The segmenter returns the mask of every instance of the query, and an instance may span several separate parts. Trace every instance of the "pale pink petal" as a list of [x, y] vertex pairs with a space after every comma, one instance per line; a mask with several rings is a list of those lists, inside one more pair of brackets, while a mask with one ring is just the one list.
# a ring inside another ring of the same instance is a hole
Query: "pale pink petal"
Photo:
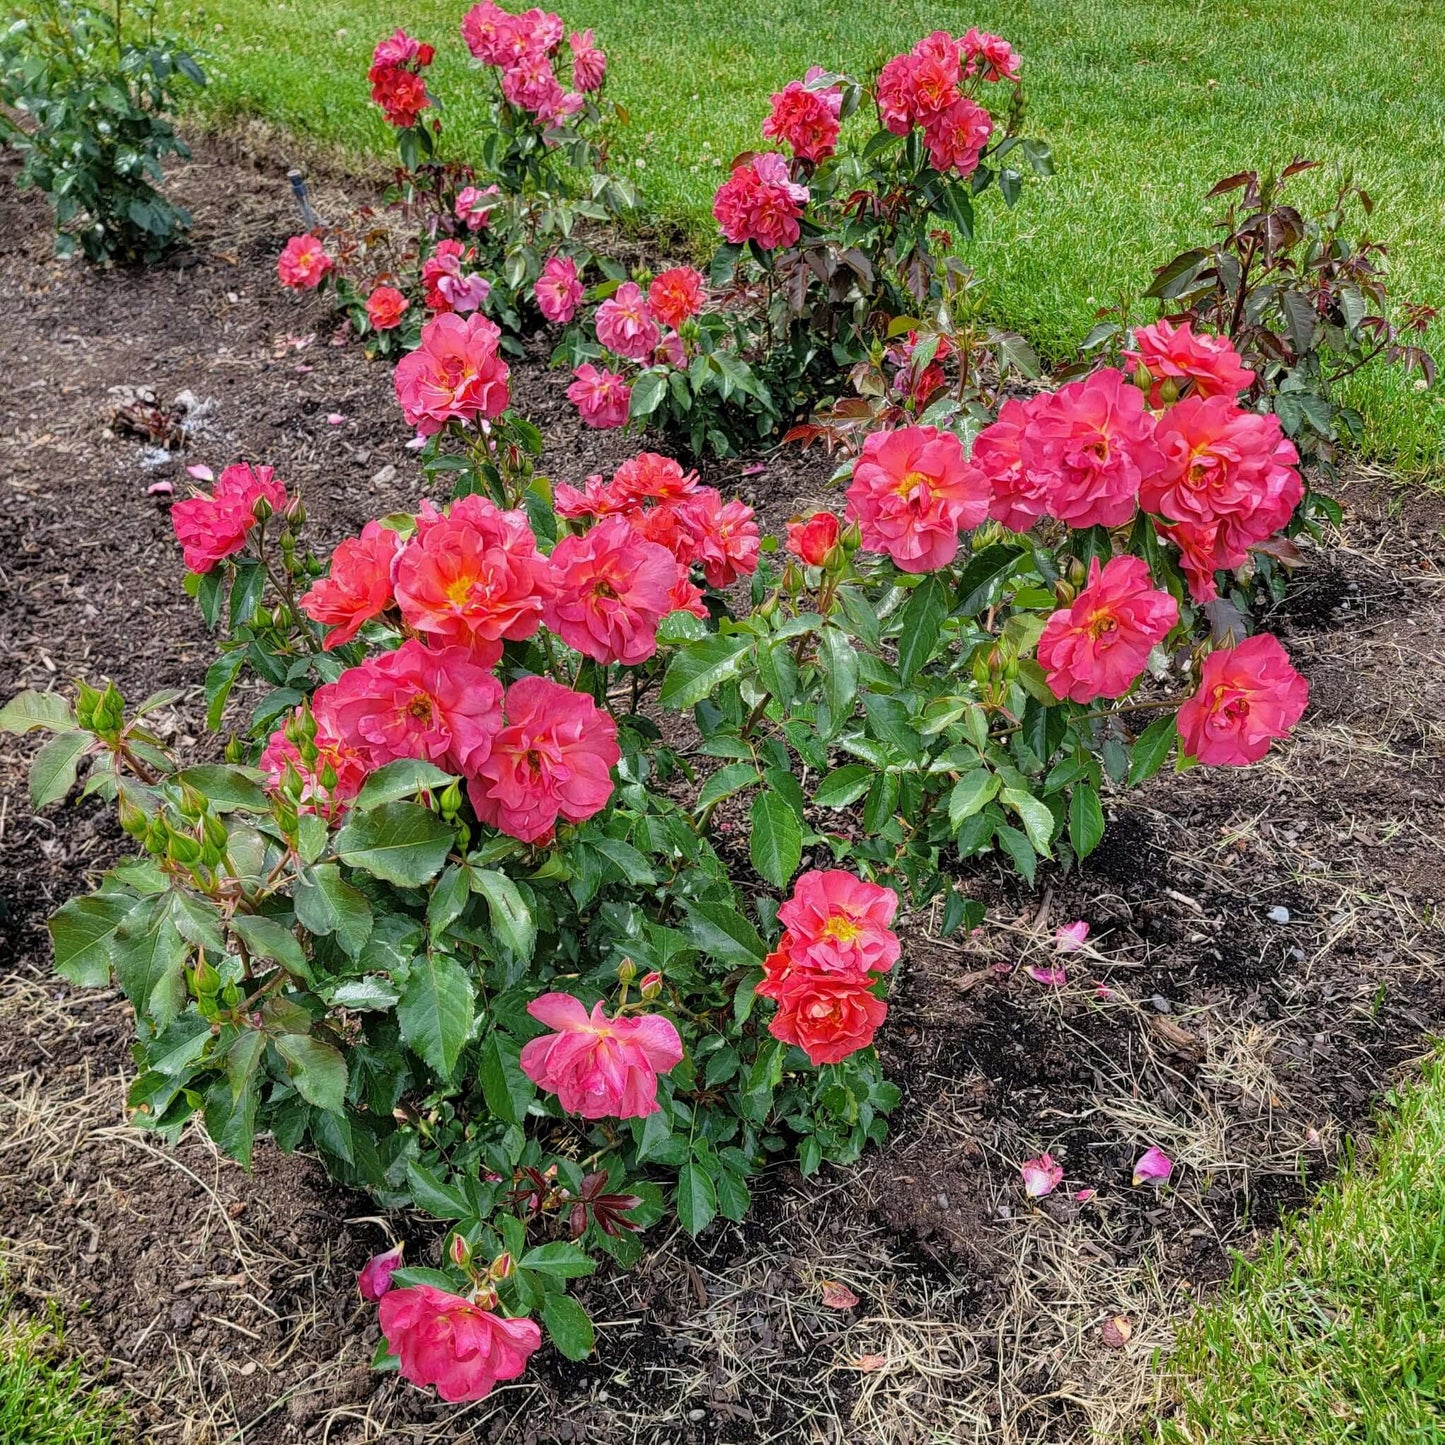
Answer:
[[1041, 1198], [1052, 1192], [1063, 1179], [1064, 1171], [1047, 1152], [1038, 1157], [1024, 1161], [1020, 1167], [1026, 1192], [1030, 1198]]
[[1165, 1182], [1171, 1177], [1174, 1162], [1156, 1146], [1150, 1146], [1134, 1166], [1133, 1184], [1137, 1186], [1147, 1181]]
[[1029, 965], [1025, 970], [1028, 976], [1036, 982], [1048, 986], [1057, 987], [1067, 984], [1067, 974], [1062, 966]]
[[1090, 931], [1089, 924], [1081, 919], [1060, 927], [1055, 932], [1055, 945], [1059, 952], [1075, 952], [1083, 948]]

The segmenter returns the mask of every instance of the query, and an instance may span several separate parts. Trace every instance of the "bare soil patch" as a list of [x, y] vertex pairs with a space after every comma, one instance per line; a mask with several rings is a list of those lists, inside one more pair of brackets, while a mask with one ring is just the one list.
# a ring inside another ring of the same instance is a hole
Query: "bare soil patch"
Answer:
[[[544, 1353], [528, 1376], [477, 1407], [451, 1409], [367, 1367], [376, 1330], [351, 1275], [385, 1237], [368, 1201], [333, 1189], [313, 1162], [261, 1147], [249, 1176], [191, 1134], [172, 1152], [123, 1123], [130, 1017], [116, 995], [72, 992], [52, 977], [43, 918], [118, 854], [124, 840], [103, 810], [85, 805], [32, 817], [24, 789], [27, 748], [8, 742], [0, 762], [0, 1259], [23, 1306], [57, 1298], [71, 1319], [70, 1341], [133, 1402], [141, 1438], [189, 1445], [451, 1441], [752, 1442], [1078, 1441], [1127, 1421], [1158, 1389], [1149, 1361], [1182, 1311], [1226, 1273], [1230, 1254], [1305, 1201], [1388, 1085], [1445, 1022], [1439, 907], [1445, 892], [1445, 542], [1438, 500], [1361, 477], [1343, 490], [1348, 517], [1336, 546], [1313, 551], [1272, 624], [1312, 683], [1313, 704], [1293, 743], [1250, 771], [1195, 771], [1110, 800], [1107, 840], [1076, 875], [1045, 869], [1032, 893], [990, 862], [969, 867], [967, 884], [989, 909], [980, 935], [944, 942], [927, 916], [910, 920], [882, 1048], [905, 1093], [892, 1142], [856, 1169], [802, 1181], [784, 1168], [762, 1183], [754, 1216], [700, 1240], [660, 1233], [640, 1268], [588, 1281], [582, 1297], [600, 1324], [598, 1355], [579, 1368]], [[295, 220], [282, 168], [211, 140], [174, 181], [198, 221], [191, 253], [152, 274], [98, 274], [52, 259], [44, 209], [0, 184], [0, 620], [0, 694], [108, 673], [134, 702], [157, 687], [185, 688], [166, 725], [202, 748], [200, 685], [211, 648], [187, 598], [158, 480], [182, 489], [188, 462], [266, 461], [302, 493], [323, 542], [420, 496], [387, 368], [331, 341], [323, 308], [280, 292], [273, 260]], [[519, 400], [546, 429], [549, 471], [574, 482], [634, 449], [620, 438], [581, 432], [562, 397], [563, 380], [534, 359], [516, 368]], [[772, 526], [826, 494], [827, 460], [784, 454], [749, 476], [739, 464], [712, 468], [705, 480], [747, 496]], [[214, 404], [183, 450], [164, 458], [106, 424], [117, 385]], [[1050, 957], [1053, 927], [1086, 918], [1095, 950], [1071, 959], [1065, 988], [1037, 985], [1024, 966]], [[1016, 1164], [1044, 1148], [1066, 1165], [1069, 1187], [1036, 1206], [1022, 1196]], [[1161, 1195], [1129, 1188], [1131, 1162], [1151, 1142], [1179, 1160], [1176, 1187]], [[860, 1304], [842, 1313], [821, 1303], [823, 1281], [848, 1284]], [[422, 1225], [392, 1220], [420, 1260], [438, 1241]], [[1113, 1348], [1102, 1326], [1122, 1314], [1133, 1334]], [[322, 210], [345, 197], [324, 180]]]

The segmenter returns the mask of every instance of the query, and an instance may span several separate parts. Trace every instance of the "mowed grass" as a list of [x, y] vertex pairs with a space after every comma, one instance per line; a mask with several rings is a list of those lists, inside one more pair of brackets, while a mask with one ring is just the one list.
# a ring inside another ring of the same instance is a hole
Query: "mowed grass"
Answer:
[[1240, 1265], [1223, 1299], [1205, 1311], [1188, 1330], [1174, 1360], [1183, 1407], [1181, 1419], [1158, 1430], [1157, 1445], [1331, 1445], [1366, 1441], [1376, 1445], [1425, 1445], [1445, 1439], [1445, 1061], [1437, 1060], [1404, 1099], [1371, 1158], [1325, 1191], [1308, 1214], [1275, 1239], [1255, 1263]]
[[58, 1314], [47, 1323], [7, 1319], [8, 1302], [0, 1295], [0, 1441], [5, 1445], [118, 1445], [134, 1437], [121, 1409], [102, 1400], [85, 1380], [80, 1361], [60, 1357], [61, 1332]]
[[[1011, 215], [991, 195], [969, 256], [989, 286], [997, 318], [1027, 334], [1047, 356], [1066, 357], [1089, 328], [1095, 308], [1142, 290], [1154, 265], [1209, 233], [1204, 191], [1224, 174], [1303, 156], [1350, 168], [1377, 201], [1371, 232], [1390, 243], [1399, 294], [1445, 303], [1445, 7], [1436, 0], [1360, 0], [1354, 4], [1267, 5], [1263, 0], [1034, 0], [945, 7], [908, 0], [878, 6], [838, 0], [569, 0], [560, 8], [570, 25], [593, 27], [611, 58], [610, 91], [634, 116], [615, 147], [654, 210], [714, 235], [707, 213], [726, 158], [758, 142], [770, 92], [815, 62], [861, 74], [938, 25], [960, 31], [972, 22], [1005, 34], [1025, 55], [1031, 131], [1052, 141], [1058, 174], [1031, 189]], [[477, 86], [455, 34], [464, 0], [213, 0], [201, 7], [172, 0], [173, 11], [214, 55], [213, 108], [263, 114], [298, 132], [357, 151], [385, 153], [390, 137], [367, 97], [363, 74], [375, 39], [398, 24], [439, 46], [434, 81], [460, 146], [481, 117]], [[1410, 467], [1445, 474], [1445, 390], [1422, 394], [1407, 380], [1376, 373], [1355, 391], [1372, 424], [1372, 447]], [[1432, 339], [1444, 351], [1445, 326]]]

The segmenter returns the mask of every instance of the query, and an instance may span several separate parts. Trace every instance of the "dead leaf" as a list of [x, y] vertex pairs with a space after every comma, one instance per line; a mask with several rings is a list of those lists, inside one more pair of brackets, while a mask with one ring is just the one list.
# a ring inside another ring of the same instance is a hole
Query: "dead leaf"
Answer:
[[851, 1367], [862, 1372], [878, 1372], [887, 1367], [887, 1356], [875, 1354], [864, 1354], [849, 1363]]
[[1104, 1323], [1101, 1331], [1104, 1344], [1113, 1349], [1123, 1348], [1132, 1337], [1133, 1325], [1127, 1317], [1120, 1315], [1111, 1318]]
[[822, 1303], [829, 1308], [838, 1309], [851, 1309], [858, 1305], [859, 1297], [845, 1285], [837, 1281], [825, 1280], [821, 1286]]

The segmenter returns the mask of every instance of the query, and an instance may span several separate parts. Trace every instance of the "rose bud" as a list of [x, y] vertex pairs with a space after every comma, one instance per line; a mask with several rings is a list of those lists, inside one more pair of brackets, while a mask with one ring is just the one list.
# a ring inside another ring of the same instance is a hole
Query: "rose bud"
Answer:
[[640, 980], [639, 987], [641, 995], [645, 1000], [652, 1000], [659, 996], [662, 990], [662, 977], [659, 972], [653, 971], [647, 974]]
[[392, 1273], [401, 1265], [404, 1243], [399, 1243], [391, 1250], [377, 1255], [370, 1259], [357, 1276], [357, 1285], [362, 1298], [374, 1302], [378, 1301], [390, 1290]]
[[493, 1261], [489, 1273], [492, 1279], [499, 1282], [509, 1277], [513, 1269], [513, 1261], [510, 1253], [504, 1252]]
[[820, 511], [805, 519], [788, 523], [786, 542], [787, 550], [808, 566], [824, 567], [839, 540], [840, 524], [838, 517], [830, 512]]
[[471, 1249], [462, 1234], [458, 1233], [453, 1235], [449, 1247], [449, 1254], [454, 1264], [463, 1269], [467, 1268], [471, 1257]]

